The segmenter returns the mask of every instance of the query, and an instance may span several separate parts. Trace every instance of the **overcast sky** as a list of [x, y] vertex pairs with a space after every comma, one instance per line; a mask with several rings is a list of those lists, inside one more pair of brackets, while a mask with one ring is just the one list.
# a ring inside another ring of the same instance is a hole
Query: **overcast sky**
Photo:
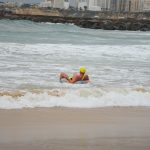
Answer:
[[42, 1], [43, 0], [0, 0], [2, 2], [13, 2], [26, 3], [38, 3]]
[[[38, 3], [42, 1], [43, 0], [0, 0], [0, 2], [13, 2], [26, 3]], [[70, 4], [74, 4], [75, 2], [75, 0], [69, 0], [70, 2]]]

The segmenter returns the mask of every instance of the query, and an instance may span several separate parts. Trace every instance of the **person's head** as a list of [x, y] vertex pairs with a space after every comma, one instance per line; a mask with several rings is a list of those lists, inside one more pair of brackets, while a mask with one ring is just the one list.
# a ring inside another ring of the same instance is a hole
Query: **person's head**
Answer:
[[83, 66], [81, 66], [79, 70], [80, 70], [80, 73], [84, 74], [86, 72], [86, 68]]

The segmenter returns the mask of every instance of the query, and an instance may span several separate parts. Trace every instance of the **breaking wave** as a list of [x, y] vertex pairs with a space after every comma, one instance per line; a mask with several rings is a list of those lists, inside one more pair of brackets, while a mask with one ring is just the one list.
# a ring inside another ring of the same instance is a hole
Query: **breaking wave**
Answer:
[[135, 106], [150, 106], [150, 88], [139, 87], [139, 88], [128, 89], [118, 88], [112, 89], [114, 88], [93, 88], [71, 89], [55, 89], [47, 90], [37, 89], [30, 91], [1, 91], [0, 94], [0, 109], [12, 109], [25, 108], [46, 107], [61, 107], [82, 108], [88, 108], [109, 107], [114, 107], [121, 106], [125, 107], [130, 106], [134, 107]]

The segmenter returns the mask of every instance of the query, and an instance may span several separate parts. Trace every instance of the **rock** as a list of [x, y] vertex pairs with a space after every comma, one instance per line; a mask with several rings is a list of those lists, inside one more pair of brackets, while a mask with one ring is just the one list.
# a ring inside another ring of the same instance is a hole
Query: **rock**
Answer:
[[61, 23], [72, 23], [80, 27], [85, 28], [97, 29], [112, 30], [128, 30], [135, 31], [139, 30], [144, 31], [150, 31], [150, 20], [138, 20], [133, 18], [131, 19], [107, 19], [93, 18], [75, 17], [71, 17], [53, 16], [44, 16], [26, 15], [6, 14], [2, 16], [0, 16], [1, 19], [8, 18], [6, 19], [17, 20], [22, 20], [20, 19], [26, 20], [30, 20], [36, 22], [44, 22]]
[[143, 27], [145, 28], [141, 28], [141, 31], [150, 31], [150, 28], [149, 28]]

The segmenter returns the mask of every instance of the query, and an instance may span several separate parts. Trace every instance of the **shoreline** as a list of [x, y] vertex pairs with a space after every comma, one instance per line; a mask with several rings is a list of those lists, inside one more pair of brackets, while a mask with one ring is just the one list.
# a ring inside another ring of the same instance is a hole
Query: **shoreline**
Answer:
[[17, 150], [21, 149], [23, 150], [27, 149], [30, 150], [34, 149], [41, 150], [41, 149], [48, 150], [56, 150], [60, 149], [65, 150], [83, 150], [92, 149], [96, 150], [100, 149], [104, 150], [108, 149], [119, 150], [126, 150], [124, 149], [133, 150], [133, 149], [140, 150], [149, 150], [150, 146], [150, 122], [149, 118], [150, 114], [150, 107], [112, 107], [110, 108], [96, 108], [92, 109], [58, 108], [45, 108], [23, 109], [8, 110], [4, 109], [0, 109], [0, 149], [7, 150]]

